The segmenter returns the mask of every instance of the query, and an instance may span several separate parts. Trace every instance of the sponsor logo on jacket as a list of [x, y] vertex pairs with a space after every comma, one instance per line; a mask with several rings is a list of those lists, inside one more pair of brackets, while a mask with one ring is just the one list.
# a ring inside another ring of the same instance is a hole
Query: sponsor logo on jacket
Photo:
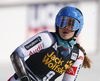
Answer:
[[75, 75], [77, 70], [77, 67], [71, 66], [68, 70], [67, 69], [65, 73], [72, 75]]
[[35, 50], [29, 52], [29, 55], [31, 55], [35, 53], [40, 51], [42, 49], [42, 45], [41, 44], [39, 45], [38, 46]]
[[39, 35], [38, 37], [26, 45], [24, 47], [28, 50], [43, 40], [41, 38]]
[[47, 53], [47, 55], [45, 55], [42, 61], [43, 63], [56, 72], [62, 74], [67, 70], [65, 69], [71, 68], [69, 67], [73, 65], [72, 60], [68, 61], [65, 63], [64, 62], [64, 61], [61, 56], [59, 59], [54, 53], [55, 53], [54, 50], [51, 54]]
[[79, 60], [83, 60], [83, 57], [81, 56], [78, 57]]

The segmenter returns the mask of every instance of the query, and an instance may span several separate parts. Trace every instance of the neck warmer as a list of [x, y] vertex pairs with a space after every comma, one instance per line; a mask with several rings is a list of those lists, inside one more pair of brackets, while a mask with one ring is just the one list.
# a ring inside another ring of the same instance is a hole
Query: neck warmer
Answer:
[[58, 43], [66, 49], [70, 49], [69, 48], [76, 44], [76, 39], [74, 37], [73, 39], [69, 41], [65, 40], [63, 40], [55, 33]]

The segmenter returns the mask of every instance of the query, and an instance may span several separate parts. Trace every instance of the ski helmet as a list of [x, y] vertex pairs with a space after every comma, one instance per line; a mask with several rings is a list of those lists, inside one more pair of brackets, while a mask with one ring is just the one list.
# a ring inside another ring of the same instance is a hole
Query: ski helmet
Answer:
[[[70, 25], [69, 30], [73, 30], [71, 31], [75, 30], [75, 36], [74, 34], [75, 37], [78, 36], [78, 35], [80, 32], [83, 26], [83, 15], [81, 11], [77, 8], [73, 7], [65, 7], [61, 9], [56, 16], [55, 25], [56, 33], [57, 31], [57, 27], [59, 27], [64, 28], [66, 24], [67, 25], [70, 18], [71, 20], [71, 22], [70, 23], [71, 27]], [[73, 23], [71, 23], [72, 22], [74, 21], [74, 23], [74, 25], [73, 24]], [[71, 28], [72, 24], [73, 26], [73, 28], [72, 26]]]

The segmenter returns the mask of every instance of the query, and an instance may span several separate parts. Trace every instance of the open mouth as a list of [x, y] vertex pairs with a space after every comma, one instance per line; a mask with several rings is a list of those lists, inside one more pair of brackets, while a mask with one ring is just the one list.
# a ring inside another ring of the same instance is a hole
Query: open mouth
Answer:
[[63, 32], [63, 34], [68, 34], [68, 32]]

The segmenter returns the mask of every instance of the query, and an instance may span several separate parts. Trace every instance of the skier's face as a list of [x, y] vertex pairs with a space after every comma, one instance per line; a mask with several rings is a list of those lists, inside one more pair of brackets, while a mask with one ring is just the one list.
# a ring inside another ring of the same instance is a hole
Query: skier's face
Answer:
[[75, 32], [76, 31], [70, 31], [66, 25], [64, 28], [60, 28], [59, 26], [59, 34], [61, 38], [67, 40], [73, 37]]

